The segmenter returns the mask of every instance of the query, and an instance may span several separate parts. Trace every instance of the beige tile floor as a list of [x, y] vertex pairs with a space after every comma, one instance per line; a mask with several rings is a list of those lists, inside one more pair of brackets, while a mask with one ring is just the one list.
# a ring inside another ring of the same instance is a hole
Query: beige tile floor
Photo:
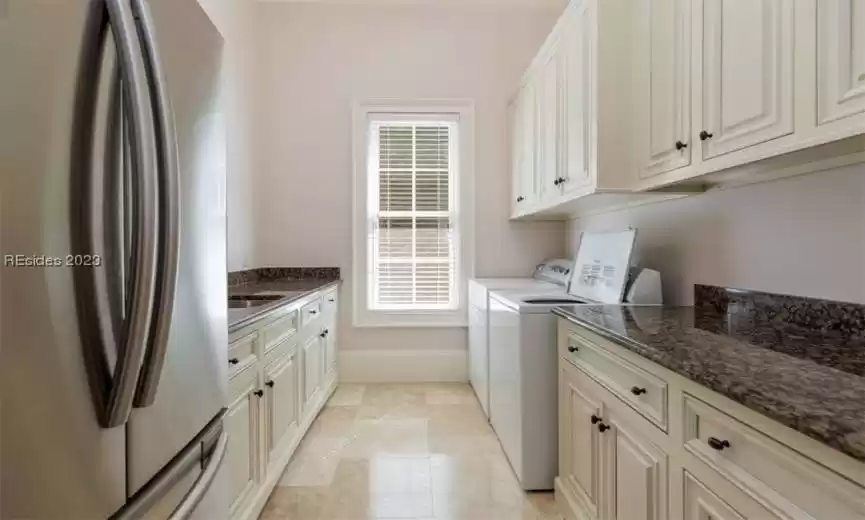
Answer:
[[561, 520], [551, 493], [523, 493], [470, 387], [464, 384], [362, 385], [343, 384], [339, 387], [313, 424], [276, 487], [261, 516], [261, 520], [357, 520], [402, 519], [444, 520]]

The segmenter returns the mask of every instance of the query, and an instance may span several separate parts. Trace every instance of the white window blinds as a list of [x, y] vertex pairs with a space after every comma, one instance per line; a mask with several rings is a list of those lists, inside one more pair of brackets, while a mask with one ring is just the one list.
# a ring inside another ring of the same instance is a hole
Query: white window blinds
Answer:
[[370, 253], [368, 295], [370, 309], [404, 311], [449, 310], [458, 308], [456, 283], [458, 231], [456, 223], [456, 154], [455, 137], [456, 123], [452, 121], [397, 120], [371, 122], [370, 130], [369, 220], [370, 228], [368, 249]]

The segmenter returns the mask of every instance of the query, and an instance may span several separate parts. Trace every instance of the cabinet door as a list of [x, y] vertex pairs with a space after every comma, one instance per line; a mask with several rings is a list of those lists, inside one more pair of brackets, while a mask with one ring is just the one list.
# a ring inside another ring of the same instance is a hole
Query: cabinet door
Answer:
[[566, 193], [590, 186], [592, 182], [591, 165], [592, 156], [591, 133], [593, 112], [592, 107], [593, 56], [592, 41], [592, 16], [587, 6], [588, 2], [583, 2], [569, 16], [562, 39], [562, 105], [561, 109], [563, 120], [562, 128], [563, 160], [562, 176], [564, 180], [563, 191]]
[[865, 4], [860, 0], [819, 0], [818, 5], [818, 38], [817, 47], [818, 73], [817, 77], [818, 111], [818, 125], [857, 114], [865, 114]]
[[641, 178], [646, 178], [689, 165], [691, 161], [690, 124], [691, 50], [691, 0], [640, 0], [638, 18], [640, 25], [637, 50], [638, 78], [637, 94], [640, 98], [637, 106], [640, 111], [639, 152], [639, 173]]
[[321, 382], [320, 377], [322, 365], [321, 358], [321, 338], [317, 332], [303, 345], [303, 362], [304, 366], [303, 397], [303, 401], [306, 405], [317, 392]]
[[224, 424], [228, 437], [227, 463], [229, 475], [231, 514], [241, 508], [243, 503], [256, 487], [258, 457], [259, 415], [259, 398], [255, 393], [257, 389], [258, 377], [254, 376], [243, 381], [235, 394], [235, 398], [228, 410], [225, 417]]
[[702, 109], [702, 128], [697, 128], [697, 133], [703, 131], [703, 156], [707, 159], [793, 133], [793, 54], [794, 50], [793, 27], [794, 0], [703, 0]]
[[523, 206], [529, 205], [535, 202], [537, 198], [537, 191], [535, 182], [536, 162], [537, 151], [536, 147], [537, 115], [536, 105], [537, 101], [535, 81], [529, 81], [521, 90], [519, 97], [519, 133], [520, 163], [517, 196], [523, 198], [520, 202]]
[[[626, 423], [614, 412], [605, 409], [604, 423], [610, 427], [603, 435], [607, 444], [602, 462], [604, 481], [613, 487], [604, 495], [611, 497], [608, 506], [611, 510], [608, 518], [619, 520], [666, 520], [668, 516], [668, 471], [667, 454], [639, 432], [639, 428]], [[646, 428], [652, 427], [646, 424]]]
[[337, 326], [336, 315], [332, 315], [329, 320], [325, 329], [324, 349], [323, 350], [324, 367], [323, 372], [324, 376], [323, 383], [330, 381], [336, 371], [337, 365]]
[[557, 197], [562, 193], [558, 183], [560, 162], [559, 149], [559, 142], [560, 138], [559, 129], [559, 59], [560, 55], [557, 46], [548, 53], [538, 73], [539, 90], [538, 95], [538, 117], [539, 131], [536, 136], [536, 145], [539, 152], [538, 160], [537, 183], [539, 187], [539, 196], [541, 200], [549, 200]]
[[275, 361], [272, 368], [268, 369], [266, 377], [266, 403], [268, 427], [267, 432], [268, 460], [272, 461], [292, 436], [297, 434], [299, 419], [298, 379], [297, 356], [296, 352], [292, 352], [282, 360]]
[[521, 155], [522, 151], [521, 146], [521, 135], [522, 127], [520, 99], [519, 93], [508, 105], [509, 142], [510, 160], [509, 164], [511, 175], [511, 200], [512, 214], [518, 212], [522, 202], [521, 195]]
[[571, 491], [593, 518], [598, 518], [598, 507], [600, 500], [600, 433], [595, 423], [602, 413], [597, 384], [576, 368], [565, 361], [560, 361], [559, 386], [559, 476], [562, 483]]

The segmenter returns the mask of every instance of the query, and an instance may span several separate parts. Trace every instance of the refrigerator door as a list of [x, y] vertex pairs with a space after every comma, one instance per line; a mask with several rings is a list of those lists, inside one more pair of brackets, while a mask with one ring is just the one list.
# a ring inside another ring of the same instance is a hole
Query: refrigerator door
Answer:
[[[90, 345], [80, 339], [73, 271], [67, 264], [67, 256], [73, 249], [70, 226], [71, 199], [72, 143], [91, 137], [95, 148], [105, 148], [112, 112], [107, 101], [116, 77], [106, 72], [98, 85], [90, 85], [98, 98], [92, 133], [73, 132], [80, 63], [94, 60], [96, 67], [110, 72], [114, 57], [110, 34], [103, 54], [83, 43], [93, 35], [88, 21], [93, 9], [105, 7], [98, 2], [55, 0], [8, 0], [0, 3], [0, 137], [3, 254], [24, 255], [28, 258], [58, 258], [60, 264], [47, 267], [15, 267], [5, 258], [2, 276], [2, 345], [0, 352], [0, 383], [2, 391], [0, 514], [2, 518], [54, 519], [59, 518], [107, 518], [126, 501], [125, 427], [100, 427], [110, 380], [92, 393], [87, 375], [94, 370], [83, 354]], [[121, 352], [110, 350], [97, 353], [108, 375], [117, 367]]]
[[151, 345], [147, 363], [160, 365], [146, 367], [144, 372], [157, 373], [152, 389], [139, 388], [140, 394], [152, 393], [152, 404], [139, 395], [127, 426], [128, 492], [131, 496], [159, 473], [227, 404], [227, 330], [225, 160], [225, 122], [220, 103], [219, 80], [221, 68], [222, 38], [196, 0], [133, 0], [133, 6], [145, 10], [139, 20], [142, 36], [158, 57], [159, 75], [165, 80], [163, 85], [154, 85], [153, 91], [165, 90], [172, 111], [179, 180], [179, 248], [176, 288], [163, 363], [151, 352], [161, 345]]

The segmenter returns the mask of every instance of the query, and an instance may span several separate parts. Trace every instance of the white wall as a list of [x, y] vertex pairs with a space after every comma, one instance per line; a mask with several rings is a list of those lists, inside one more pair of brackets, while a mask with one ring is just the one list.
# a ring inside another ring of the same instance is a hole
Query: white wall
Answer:
[[638, 228], [637, 253], [643, 265], [661, 271], [666, 302], [677, 304], [691, 304], [693, 299], [693, 284], [698, 283], [760, 290], [770, 292], [865, 303], [865, 164], [835, 170], [682, 199], [572, 221], [568, 228], [569, 251], [576, 253], [581, 231], [610, 230], [632, 226]]
[[255, 31], [254, 2], [245, 0], [198, 0], [225, 40], [221, 84], [227, 122], [227, 201], [228, 211], [227, 234], [227, 269], [232, 271], [255, 267], [254, 254], [254, 188], [253, 117], [255, 66]]
[[305, 266], [339, 266], [343, 271], [341, 349], [465, 349], [466, 330], [356, 329], [349, 328], [352, 281], [352, 201], [351, 112], [353, 100], [369, 98], [469, 98], [475, 101], [476, 265], [477, 276], [527, 275], [540, 259], [563, 253], [565, 225], [561, 223], [508, 223], [510, 191], [508, 160], [507, 102], [521, 75], [554, 23], [562, 8], [456, 9], [431, 6], [294, 4], [274, 3], [257, 6], [260, 61], [258, 84], [258, 167], [256, 260], [260, 265]]

